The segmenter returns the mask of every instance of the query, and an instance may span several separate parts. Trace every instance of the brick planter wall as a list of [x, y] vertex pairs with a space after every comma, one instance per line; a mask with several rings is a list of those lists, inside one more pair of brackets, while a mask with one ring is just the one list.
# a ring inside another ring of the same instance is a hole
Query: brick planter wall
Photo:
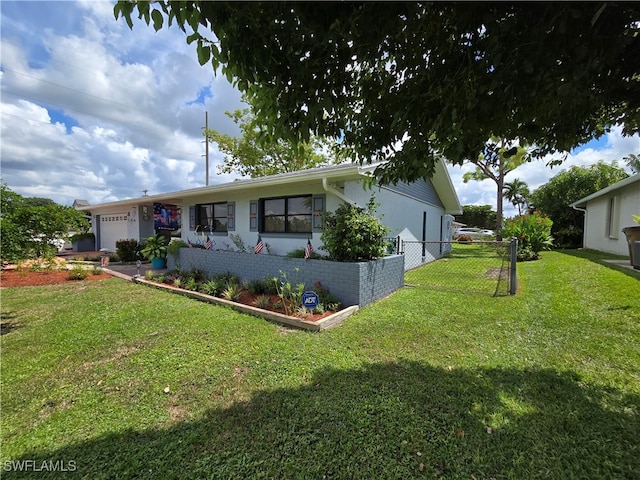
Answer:
[[275, 277], [281, 279], [281, 271], [285, 273], [288, 280], [294, 285], [303, 282], [308, 290], [312, 289], [315, 282], [319, 280], [326, 289], [345, 306], [358, 305], [362, 307], [372, 303], [390, 294], [404, 285], [404, 257], [399, 254], [368, 262], [347, 263], [319, 260], [292, 258], [273, 255], [258, 255], [238, 252], [207, 250], [196, 248], [181, 248], [176, 260], [172, 254], [167, 256], [167, 266], [169, 270], [179, 268], [185, 272], [197, 268], [210, 277], [228, 272], [243, 280], [256, 280]]

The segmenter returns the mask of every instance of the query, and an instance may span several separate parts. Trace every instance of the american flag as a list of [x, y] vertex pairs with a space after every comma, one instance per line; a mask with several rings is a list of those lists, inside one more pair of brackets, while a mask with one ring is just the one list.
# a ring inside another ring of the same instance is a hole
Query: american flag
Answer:
[[308, 242], [305, 249], [305, 253], [304, 258], [306, 259], [310, 258], [311, 255], [313, 251], [312, 243], [311, 245], [310, 239], [308, 239]]
[[254, 253], [256, 254], [260, 254], [262, 251], [264, 247], [264, 244], [260, 235], [259, 235], [257, 243], [254, 249]]
[[209, 236], [208, 235], [206, 241], [205, 246], [206, 249], [211, 249], [213, 245], [213, 243]]

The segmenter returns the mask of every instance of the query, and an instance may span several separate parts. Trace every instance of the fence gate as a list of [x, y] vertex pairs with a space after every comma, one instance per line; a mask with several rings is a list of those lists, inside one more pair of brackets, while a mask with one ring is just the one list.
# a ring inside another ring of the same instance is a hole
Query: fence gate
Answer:
[[405, 255], [405, 284], [409, 286], [422, 287], [433, 289], [467, 292], [486, 293], [495, 296], [515, 294], [517, 290], [517, 272], [516, 265], [517, 239], [503, 241], [439, 242], [403, 241], [399, 239], [394, 245], [399, 253]]

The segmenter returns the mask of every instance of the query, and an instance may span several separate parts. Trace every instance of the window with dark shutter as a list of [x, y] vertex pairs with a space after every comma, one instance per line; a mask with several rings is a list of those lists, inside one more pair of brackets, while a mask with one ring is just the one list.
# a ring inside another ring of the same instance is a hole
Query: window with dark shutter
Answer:
[[200, 231], [209, 232], [228, 232], [228, 227], [229, 215], [228, 202], [222, 203], [200, 204], [196, 205], [196, 225]]
[[250, 231], [255, 232], [259, 231], [259, 215], [258, 211], [259, 201], [257, 200], [251, 200], [250, 202], [249, 217], [249, 221]]
[[228, 202], [227, 205], [227, 231], [235, 231], [235, 202]]
[[260, 203], [261, 207], [261, 211], [259, 217], [262, 222], [261, 231], [267, 233], [312, 233], [313, 217], [313, 199], [311, 195], [297, 196], [261, 199]]

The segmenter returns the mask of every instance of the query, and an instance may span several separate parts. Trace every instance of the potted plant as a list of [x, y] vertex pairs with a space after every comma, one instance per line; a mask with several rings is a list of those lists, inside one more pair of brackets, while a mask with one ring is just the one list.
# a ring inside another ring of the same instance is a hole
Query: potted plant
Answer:
[[640, 242], [640, 215], [633, 215], [634, 220], [638, 225], [626, 227], [621, 230], [625, 235], [627, 240], [628, 246], [631, 265], [636, 269], [640, 269], [640, 252], [638, 252], [639, 248], [634, 250], [634, 242]]
[[143, 256], [151, 261], [152, 268], [156, 270], [165, 268], [166, 264], [167, 251], [166, 238], [163, 234], [156, 234], [146, 238], [143, 248], [141, 249], [141, 253]]

